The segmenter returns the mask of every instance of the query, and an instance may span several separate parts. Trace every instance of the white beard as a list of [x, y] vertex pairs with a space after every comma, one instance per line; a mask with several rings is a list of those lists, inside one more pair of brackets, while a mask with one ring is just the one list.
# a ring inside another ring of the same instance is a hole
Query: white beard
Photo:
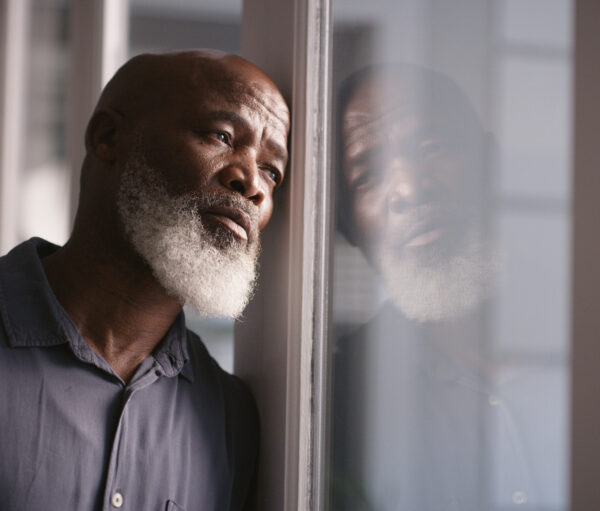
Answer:
[[[241, 315], [251, 296], [255, 285], [257, 261], [259, 250], [257, 210], [250, 209], [246, 199], [225, 195], [201, 194], [169, 195], [158, 172], [147, 165], [142, 156], [136, 151], [127, 163], [121, 179], [118, 201], [118, 209], [127, 236], [135, 249], [149, 265], [155, 277], [168, 293], [178, 299], [182, 304], [188, 303], [203, 317], [211, 316], [237, 318]], [[252, 232], [247, 243], [237, 239], [225, 229], [209, 230], [202, 224], [198, 211], [212, 205], [223, 205], [242, 209], [249, 214], [252, 222]]]
[[493, 250], [481, 240], [481, 236], [473, 230], [460, 254], [452, 255], [445, 259], [432, 264], [424, 264], [416, 257], [400, 257], [388, 246], [383, 247], [378, 263], [386, 287], [394, 306], [409, 319], [421, 322], [437, 321], [455, 319], [470, 312], [485, 299], [489, 296], [494, 287], [498, 270], [498, 264]]

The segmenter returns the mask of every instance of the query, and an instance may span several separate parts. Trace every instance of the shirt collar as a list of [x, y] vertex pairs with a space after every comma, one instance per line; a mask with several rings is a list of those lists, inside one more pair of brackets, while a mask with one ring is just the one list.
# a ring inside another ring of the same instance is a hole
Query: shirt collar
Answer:
[[[41, 259], [57, 250], [58, 246], [39, 238], [32, 238], [16, 247], [0, 259], [0, 315], [11, 347], [46, 347], [69, 343], [77, 356], [92, 363], [94, 357], [91, 349], [81, 337], [75, 326], [56, 298], [46, 278]], [[153, 354], [164, 376], [171, 377], [180, 373], [193, 382], [193, 371], [190, 364], [187, 344], [188, 340], [184, 315], [182, 310]]]
[[189, 380], [193, 382], [193, 372], [192, 365], [189, 361], [188, 344], [188, 337], [185, 325], [185, 316], [182, 309], [162, 340], [157, 346], [153, 355], [160, 368], [161, 372], [167, 377], [171, 377], [180, 373]]
[[9, 344], [14, 347], [52, 346], [68, 342], [68, 337], [63, 318], [64, 312], [55, 297], [47, 281], [41, 262], [41, 258], [53, 252], [59, 247], [39, 238], [32, 238], [16, 247], [0, 260], [0, 311]]

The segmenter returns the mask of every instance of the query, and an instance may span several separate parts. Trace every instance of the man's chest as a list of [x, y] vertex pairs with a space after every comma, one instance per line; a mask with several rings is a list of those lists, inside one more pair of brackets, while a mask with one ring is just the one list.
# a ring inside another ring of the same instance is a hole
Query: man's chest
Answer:
[[97, 368], [75, 363], [66, 364], [66, 354], [54, 348], [41, 356], [34, 350], [3, 350], [0, 359], [0, 445], [2, 456], [0, 467], [0, 492], [3, 496], [3, 509], [12, 510], [68, 509], [113, 510], [117, 508], [137, 510], [193, 509], [227, 509], [231, 483], [223, 414], [218, 403], [185, 388], [191, 383], [177, 377], [162, 379], [149, 371], [144, 382], [126, 387]]

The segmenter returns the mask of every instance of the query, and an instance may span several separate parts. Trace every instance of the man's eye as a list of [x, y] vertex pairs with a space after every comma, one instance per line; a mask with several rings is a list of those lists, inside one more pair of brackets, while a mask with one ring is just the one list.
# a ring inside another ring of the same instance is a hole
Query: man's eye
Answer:
[[282, 179], [281, 178], [281, 173], [276, 169], [272, 167], [266, 166], [268, 167], [264, 167], [264, 171], [268, 176], [275, 184], [275, 185], [279, 185]]
[[225, 132], [217, 131], [215, 132], [214, 133], [214, 137], [221, 142], [229, 145], [231, 140], [231, 138], [229, 134]]
[[351, 181], [350, 185], [353, 190], [364, 190], [370, 188], [374, 186], [380, 182], [382, 178], [382, 171], [380, 165], [375, 167], [365, 167], [360, 170], [357, 174], [355, 178]]
[[365, 172], [357, 178], [353, 183], [353, 188], [356, 189], [360, 189], [365, 188], [371, 184], [373, 180], [373, 173], [369, 172]]

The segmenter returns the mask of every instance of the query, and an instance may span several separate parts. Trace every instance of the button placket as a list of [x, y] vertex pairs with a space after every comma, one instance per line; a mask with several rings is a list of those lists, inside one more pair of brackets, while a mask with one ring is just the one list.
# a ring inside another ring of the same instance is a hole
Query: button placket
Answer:
[[105, 489], [105, 510], [108, 510], [122, 507], [124, 503], [123, 490], [119, 488], [119, 473], [120, 459], [124, 451], [127, 447], [125, 444], [127, 440], [129, 423], [128, 418], [128, 411], [132, 404], [134, 395], [140, 390], [150, 385], [159, 379], [154, 370], [148, 370], [144, 375], [128, 385], [123, 389], [122, 406], [119, 421], [113, 443], [109, 465], [107, 481], [107, 485]]

